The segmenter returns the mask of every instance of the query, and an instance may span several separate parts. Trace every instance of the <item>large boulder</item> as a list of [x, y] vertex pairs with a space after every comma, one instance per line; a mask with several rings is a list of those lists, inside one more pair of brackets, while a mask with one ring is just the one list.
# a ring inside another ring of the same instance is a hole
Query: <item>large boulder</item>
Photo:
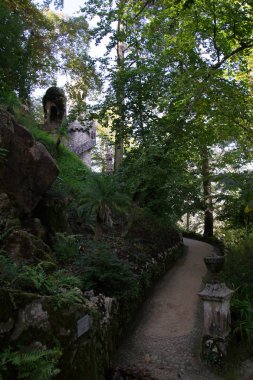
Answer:
[[25, 230], [19, 229], [15, 229], [3, 239], [1, 246], [7, 253], [15, 262], [25, 261], [32, 264], [37, 263], [43, 261], [52, 261], [52, 253], [50, 247], [46, 244], [40, 239], [34, 235]]
[[51, 186], [57, 177], [59, 172], [55, 162], [44, 146], [35, 140], [30, 132], [24, 127], [18, 124], [16, 120], [9, 113], [4, 110], [0, 109], [0, 147], [6, 150], [6, 157], [0, 161], [0, 192], [4, 192], [16, 200], [19, 208], [26, 213], [30, 213], [36, 206], [44, 194]]

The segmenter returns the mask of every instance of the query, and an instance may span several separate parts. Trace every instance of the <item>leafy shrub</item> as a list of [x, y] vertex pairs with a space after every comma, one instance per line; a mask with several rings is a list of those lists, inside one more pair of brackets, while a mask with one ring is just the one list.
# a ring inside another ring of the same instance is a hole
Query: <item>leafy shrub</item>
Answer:
[[12, 351], [9, 347], [0, 354], [0, 380], [3, 380], [6, 373], [10, 371], [15, 372], [15, 378], [32, 380], [35, 378], [38, 380], [47, 380], [52, 379], [54, 375], [58, 374], [60, 370], [56, 368], [57, 362], [62, 354], [61, 350], [58, 348], [47, 350], [35, 350], [26, 352], [16, 351]]
[[233, 328], [233, 333], [235, 334], [239, 333], [249, 344], [251, 344], [253, 340], [253, 306], [249, 299], [245, 298], [246, 299], [242, 299], [239, 294], [235, 294], [232, 300], [231, 304], [234, 316], [234, 320], [232, 328]]
[[142, 251], [149, 251], [151, 255], [155, 252], [162, 252], [170, 247], [172, 247], [177, 244], [181, 242], [181, 235], [174, 229], [172, 229], [158, 217], [152, 213], [149, 209], [138, 209], [136, 213], [128, 230], [127, 234], [128, 238], [142, 245]]
[[224, 280], [228, 286], [235, 290], [232, 300], [231, 307], [232, 305], [232, 312], [234, 333], [238, 334], [249, 342], [251, 342], [253, 338], [253, 284], [252, 280], [253, 276], [253, 238], [250, 234], [246, 239], [239, 244], [231, 247], [226, 260], [224, 271], [222, 275], [222, 280]]
[[98, 239], [101, 235], [101, 226], [103, 223], [111, 227], [113, 226], [112, 212], [116, 211], [122, 214], [126, 213], [130, 206], [130, 199], [125, 193], [121, 192], [117, 189], [117, 183], [114, 177], [96, 173], [92, 173], [88, 178], [84, 188], [83, 195], [80, 200], [80, 204], [78, 210], [79, 215], [87, 221], [90, 225], [95, 227], [95, 239]]
[[56, 304], [59, 306], [64, 303], [81, 303], [83, 300], [81, 294], [80, 288], [82, 284], [79, 278], [70, 274], [63, 270], [59, 270], [52, 273], [46, 273], [52, 270], [53, 263], [42, 262], [37, 265], [18, 265], [9, 258], [3, 255], [0, 255], [0, 285], [9, 288], [34, 292], [41, 294], [52, 295], [56, 297]]
[[82, 239], [81, 235], [68, 235], [65, 233], [57, 233], [55, 239], [55, 241], [53, 247], [56, 254], [57, 259], [61, 262], [66, 263], [72, 262], [74, 259], [79, 253], [82, 240]]
[[9, 236], [16, 226], [17, 225], [10, 226], [12, 227], [7, 227], [7, 219], [3, 218], [0, 217], [0, 243], [7, 237]]
[[17, 96], [14, 92], [1, 92], [0, 97], [0, 101], [1, 107], [7, 110], [14, 115], [15, 115], [18, 113], [20, 113], [21, 103]]
[[115, 254], [108, 251], [108, 247], [103, 243], [92, 244], [92, 251], [82, 258], [82, 260], [77, 263], [79, 270], [79, 275], [82, 280], [83, 286], [86, 290], [92, 289], [97, 292], [101, 292], [105, 295], [122, 299], [135, 298], [138, 294], [139, 289], [138, 282], [138, 278], [131, 269], [130, 264], [118, 258]]
[[253, 238], [252, 227], [250, 226], [246, 228], [227, 229], [225, 233], [223, 238], [225, 245], [232, 248], [232, 250], [234, 246], [244, 244], [246, 240], [251, 239]]
[[5, 161], [6, 157], [6, 156], [8, 152], [5, 148], [1, 148], [0, 146], [0, 165], [1, 163], [1, 162]]
[[9, 257], [5, 256], [5, 253], [2, 249], [0, 252], [0, 286], [10, 286], [14, 278], [15, 279], [17, 277], [18, 273], [18, 268], [17, 266]]
[[226, 261], [225, 266], [225, 270], [223, 276], [223, 278], [228, 285], [234, 289], [238, 289], [238, 293], [247, 296], [251, 299], [253, 298], [253, 284], [252, 280], [253, 276], [253, 237], [250, 236], [240, 243], [242, 244], [232, 246], [229, 251]]

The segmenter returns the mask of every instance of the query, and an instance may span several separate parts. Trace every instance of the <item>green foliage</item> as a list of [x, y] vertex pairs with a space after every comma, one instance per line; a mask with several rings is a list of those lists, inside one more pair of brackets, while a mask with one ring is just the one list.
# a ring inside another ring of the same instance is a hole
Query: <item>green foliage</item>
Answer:
[[230, 248], [234, 249], [237, 246], [242, 244], [247, 239], [249, 235], [252, 235], [252, 227], [250, 226], [247, 228], [243, 227], [239, 228], [229, 228], [225, 229], [223, 236], [223, 240], [225, 245]]
[[94, 65], [88, 55], [89, 36], [88, 29], [88, 24], [85, 18], [81, 16], [65, 18], [49, 11], [42, 11], [32, 0], [25, 0], [22, 2], [16, 2], [9, 0], [3, 0], [0, 4], [0, 43], [1, 47], [0, 56], [0, 99], [2, 94], [15, 91], [23, 101], [28, 101], [32, 91], [36, 85], [47, 85], [53, 82], [57, 72], [69, 73], [72, 79], [71, 83], [66, 86], [70, 97], [75, 100], [86, 96], [89, 89], [97, 87], [98, 83], [95, 73]]
[[32, 89], [35, 84], [40, 83], [47, 79], [52, 79], [52, 73], [55, 69], [56, 59], [54, 56], [54, 44], [50, 37], [53, 30], [53, 25], [45, 15], [30, 0], [26, 0], [22, 2], [16, 2], [5, 0], [0, 3], [0, 43], [1, 47], [0, 56], [0, 94], [12, 91], [16, 91], [21, 99], [27, 100]]
[[0, 253], [0, 286], [6, 286], [6, 287], [10, 286], [14, 278], [15, 279], [17, 277], [18, 273], [18, 268], [16, 264], [8, 257], [7, 257], [5, 252], [1, 250]]
[[85, 180], [90, 172], [89, 168], [81, 161], [77, 155], [70, 151], [62, 145], [56, 151], [56, 142], [55, 137], [44, 131], [35, 126], [34, 121], [32, 125], [27, 125], [25, 121], [24, 125], [28, 127], [32, 133], [35, 139], [42, 143], [48, 150], [55, 160], [59, 168], [60, 172], [59, 176], [56, 182], [53, 186], [55, 190], [59, 190], [66, 195], [70, 197], [80, 198], [83, 193]]
[[164, 222], [170, 225], [175, 225], [175, 223], [187, 210], [192, 208], [191, 204], [195, 203], [195, 207], [198, 207], [200, 202], [199, 197], [199, 179], [187, 171], [187, 163], [185, 153], [182, 151], [179, 157], [174, 149], [178, 149], [177, 144], [170, 149], [163, 146], [158, 147], [154, 146], [150, 146], [147, 148], [141, 146], [131, 151], [125, 161], [119, 175], [120, 182], [129, 190], [134, 200], [140, 207], [147, 208], [154, 214], [164, 220]]
[[[104, 43], [104, 37], [110, 35], [107, 49], [101, 60], [101, 73], [109, 83], [106, 87], [106, 95], [103, 103], [96, 105], [102, 126], [110, 126], [115, 132], [117, 138], [124, 140], [126, 161], [123, 170], [124, 182], [138, 198], [139, 205], [148, 207], [154, 212], [161, 214], [173, 224], [187, 211], [202, 210], [206, 199], [203, 195], [202, 183], [207, 180], [212, 181], [212, 174], [218, 170], [231, 171], [231, 164], [227, 158], [232, 145], [237, 155], [237, 163], [233, 162], [233, 168], [242, 166], [246, 156], [252, 157], [252, 130], [252, 103], [250, 78], [249, 73], [252, 67], [251, 49], [253, 45], [251, 32], [252, 28], [251, 7], [249, 2], [221, 0], [215, 2], [207, 1], [148, 2], [138, 1], [126, 1], [111, 2], [86, 0], [82, 11], [90, 18], [100, 17], [100, 22], [94, 23], [93, 38], [97, 44]], [[208, 176], [203, 175], [203, 148], [210, 153], [210, 168]], [[110, 57], [112, 49], [117, 56], [117, 60], [112, 63]], [[227, 153], [225, 158], [221, 160], [221, 154], [215, 154], [219, 149]], [[210, 197], [217, 195], [213, 187]]]
[[32, 380], [35, 378], [39, 380], [51, 380], [54, 376], [60, 372], [60, 370], [56, 368], [57, 363], [62, 353], [59, 348], [49, 349], [38, 349], [30, 351], [12, 351], [9, 347], [0, 354], [0, 379], [4, 380], [5, 374], [11, 371], [15, 377], [15, 378]]
[[23, 265], [19, 268], [18, 274], [16, 278], [12, 279], [12, 283], [13, 287], [30, 291], [36, 291], [34, 292], [43, 291], [46, 287], [47, 289], [47, 277], [44, 269], [42, 263], [39, 264], [35, 266]]
[[77, 269], [83, 285], [83, 288], [87, 290], [92, 289], [97, 292], [101, 292], [106, 295], [111, 297], [115, 297], [119, 299], [133, 299], [137, 296], [139, 291], [138, 278], [132, 271], [130, 264], [118, 258], [114, 253], [109, 251], [109, 248], [103, 243], [93, 243], [90, 247], [90, 252], [78, 260], [77, 265]]
[[237, 292], [233, 297], [231, 304], [232, 309], [234, 316], [234, 322], [232, 328], [234, 334], [238, 334], [247, 341], [248, 345], [252, 344], [253, 338], [253, 306], [252, 301], [246, 298], [242, 298]]
[[[222, 191], [221, 198], [223, 202], [218, 213], [218, 219], [224, 222], [226, 231], [225, 235], [230, 234], [231, 236], [230, 230], [238, 230], [238, 237], [242, 234], [244, 229], [246, 233], [250, 230], [253, 222], [253, 216], [252, 207], [253, 203], [252, 180], [252, 170], [244, 170], [237, 173], [233, 173], [221, 174], [216, 177], [222, 186]], [[234, 237], [230, 236], [227, 241], [234, 240]]]
[[234, 332], [245, 338], [248, 342], [252, 342], [253, 336], [253, 285], [252, 281], [253, 275], [253, 238], [252, 234], [250, 234], [242, 240], [231, 247], [227, 255], [224, 272], [221, 279], [224, 280], [228, 286], [235, 290], [232, 300], [232, 306], [233, 324]]
[[18, 265], [8, 257], [7, 257], [2, 250], [0, 257], [0, 286], [7, 287], [13, 289], [22, 290], [47, 295], [51, 295], [55, 297], [56, 308], [65, 303], [82, 303], [83, 299], [80, 290], [82, 283], [80, 279], [64, 270], [58, 270], [54, 271], [55, 267], [53, 263], [49, 262], [41, 262], [36, 265], [24, 265], [20, 264]]
[[68, 263], [73, 261], [79, 253], [82, 240], [82, 236], [80, 235], [68, 235], [65, 233], [57, 233], [55, 237], [55, 240], [53, 246], [54, 250], [56, 254], [56, 258], [62, 263]]
[[238, 244], [238, 243], [230, 248], [227, 258], [225, 266], [224, 278], [227, 284], [234, 289], [238, 289], [237, 291], [241, 294], [248, 295], [249, 299], [253, 297], [253, 286], [252, 282], [253, 270], [253, 237], [251, 233], [249, 236], [248, 236]]
[[0, 216], [0, 243], [7, 237], [9, 236], [15, 227], [15, 225], [14, 225], [10, 227], [7, 226], [7, 220], [5, 218], [1, 218]]
[[10, 91], [8, 92], [0, 92], [0, 101], [1, 107], [5, 109], [9, 112], [14, 115], [19, 111], [21, 107], [21, 103], [17, 96], [15, 92], [10, 92]]
[[60, 174], [58, 180], [57, 187], [64, 189], [66, 193], [78, 198], [82, 196], [84, 190], [86, 178], [90, 172], [89, 168], [73, 153], [66, 148], [60, 145], [58, 156], [57, 154], [56, 160], [60, 170]]
[[63, 120], [63, 121], [58, 127], [55, 132], [56, 132], [57, 141], [56, 142], [56, 149], [58, 149], [58, 148], [61, 143], [63, 139], [67, 139], [69, 137], [68, 124], [66, 120]]
[[65, 292], [58, 293], [54, 295], [54, 309], [56, 310], [64, 306], [67, 307], [70, 305], [83, 304], [83, 300], [81, 291], [77, 288], [71, 288], [64, 291]]
[[[122, 214], [126, 213], [130, 205], [130, 198], [126, 194], [119, 191], [114, 177], [101, 174], [93, 173], [87, 179], [80, 202], [80, 205], [78, 209], [79, 215], [85, 218], [91, 225], [95, 225], [97, 229], [101, 223], [104, 223], [111, 227], [113, 226], [112, 212], [116, 211]], [[98, 232], [96, 229], [95, 233], [95, 237]]]
[[1, 162], [5, 161], [6, 157], [8, 151], [6, 149], [2, 148], [0, 148], [0, 165], [1, 163]]

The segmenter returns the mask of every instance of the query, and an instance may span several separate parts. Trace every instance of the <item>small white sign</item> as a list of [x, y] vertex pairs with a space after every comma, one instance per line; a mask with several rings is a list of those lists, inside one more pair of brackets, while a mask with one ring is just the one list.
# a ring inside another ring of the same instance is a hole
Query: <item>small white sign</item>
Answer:
[[90, 320], [88, 315], [84, 315], [81, 319], [77, 321], [77, 337], [79, 337], [86, 333], [90, 328]]

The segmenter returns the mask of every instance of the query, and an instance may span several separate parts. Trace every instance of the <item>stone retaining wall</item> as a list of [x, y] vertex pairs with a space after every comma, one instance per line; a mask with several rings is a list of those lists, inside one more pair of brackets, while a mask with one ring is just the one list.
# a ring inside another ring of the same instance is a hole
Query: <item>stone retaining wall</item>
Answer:
[[[183, 245], [181, 243], [171, 249], [158, 255], [158, 259], [147, 265], [141, 276], [140, 283], [142, 290], [138, 300], [129, 300], [119, 305], [116, 300], [102, 295], [95, 296], [92, 291], [84, 293], [84, 303], [68, 305], [60, 302], [58, 298], [53, 296], [44, 296], [8, 289], [0, 289], [0, 301], [1, 305], [0, 314], [0, 347], [4, 348], [9, 346], [14, 349], [25, 347], [40, 347], [49, 349], [59, 345], [63, 353], [58, 366], [62, 370], [55, 378], [65, 380], [73, 379], [78, 380], [104, 380], [104, 369], [109, 365], [110, 357], [127, 327], [127, 323], [132, 319], [138, 307], [147, 295], [148, 290], [152, 285], [173, 263], [183, 252]], [[5, 379], [13, 379], [13, 373]]]

